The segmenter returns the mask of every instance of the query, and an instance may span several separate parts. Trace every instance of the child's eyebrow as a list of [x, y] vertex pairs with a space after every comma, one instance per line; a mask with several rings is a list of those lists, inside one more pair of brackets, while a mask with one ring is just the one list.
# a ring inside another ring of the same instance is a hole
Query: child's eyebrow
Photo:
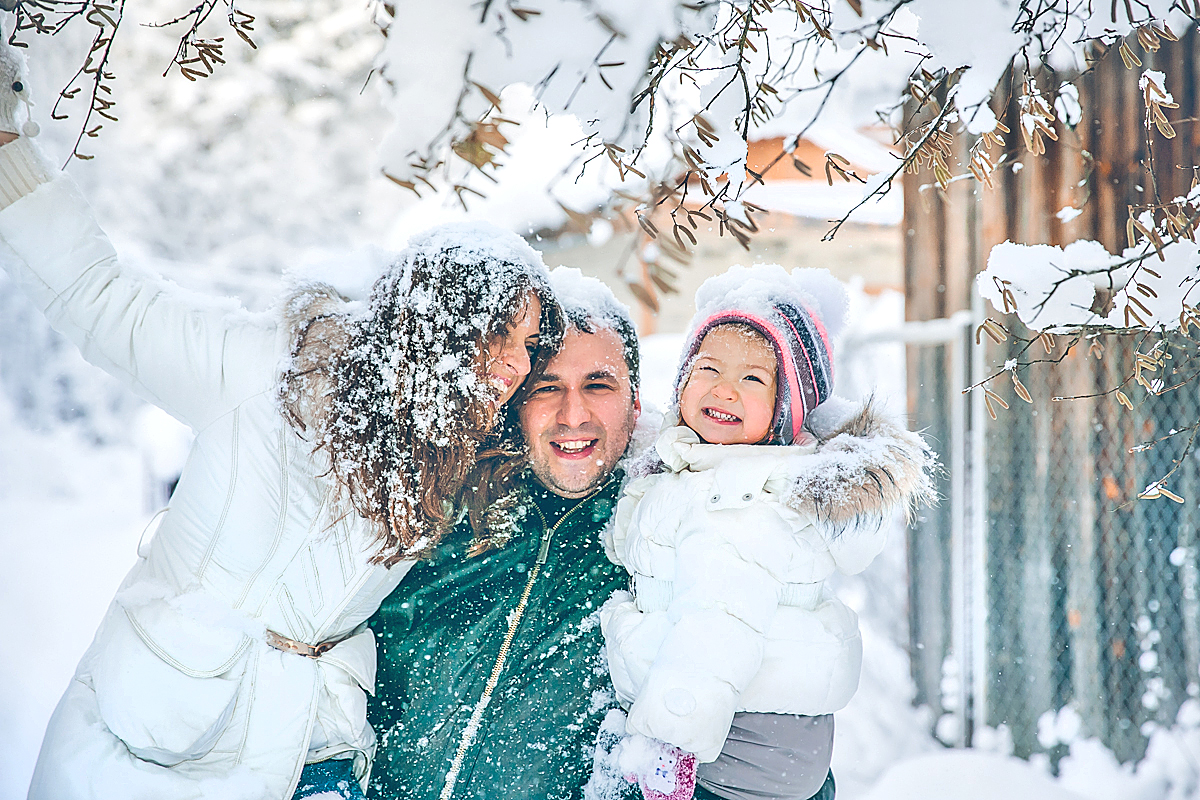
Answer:
[[773, 361], [769, 363], [761, 362], [745, 362], [744, 367], [751, 369], [758, 369], [773, 374], [777, 371], [776, 365]]

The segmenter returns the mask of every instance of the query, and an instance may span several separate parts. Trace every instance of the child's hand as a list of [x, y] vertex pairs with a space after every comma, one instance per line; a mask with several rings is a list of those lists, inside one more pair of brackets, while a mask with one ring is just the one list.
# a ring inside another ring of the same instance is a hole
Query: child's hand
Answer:
[[626, 780], [638, 783], [645, 800], [689, 800], [693, 797], [696, 777], [696, 755], [659, 741], [636, 736], [649, 747], [638, 748], [643, 754], [635, 774], [626, 775]]

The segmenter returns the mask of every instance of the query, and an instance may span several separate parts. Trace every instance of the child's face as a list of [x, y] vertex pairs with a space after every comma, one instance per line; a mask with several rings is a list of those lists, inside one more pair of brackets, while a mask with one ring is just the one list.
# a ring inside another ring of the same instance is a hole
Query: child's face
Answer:
[[773, 418], [776, 395], [776, 359], [774, 351], [764, 338], [744, 326], [720, 325], [708, 333], [702, 340], [692, 372], [680, 396], [680, 411], [683, 422], [709, 444], [751, 444], [766, 439]]

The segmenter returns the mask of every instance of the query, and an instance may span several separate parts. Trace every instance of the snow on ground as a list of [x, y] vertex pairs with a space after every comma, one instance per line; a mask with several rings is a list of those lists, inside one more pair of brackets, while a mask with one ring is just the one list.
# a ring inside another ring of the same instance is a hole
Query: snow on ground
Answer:
[[4, 556], [0, 569], [0, 640], [6, 643], [6, 653], [0, 664], [0, 799], [24, 798], [47, 719], [58, 701], [121, 579], [134, 562], [138, 538], [150, 515], [145, 511], [142, 456], [131, 446], [92, 447], [70, 429], [47, 434], [30, 432], [14, 420], [6, 398], [0, 394], [0, 543]]
[[1050, 777], [1025, 761], [1011, 757], [966, 750], [958, 750], [926, 755], [905, 761], [890, 769], [872, 789], [862, 796], [860, 800], [1012, 800], [1017, 797], [1032, 800], [1085, 800], [1082, 796], [1061, 787]]

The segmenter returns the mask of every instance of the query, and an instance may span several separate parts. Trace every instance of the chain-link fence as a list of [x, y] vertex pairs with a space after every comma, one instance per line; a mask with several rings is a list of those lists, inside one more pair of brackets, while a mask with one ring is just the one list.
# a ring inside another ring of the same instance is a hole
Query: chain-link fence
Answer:
[[[984, 366], [1018, 356], [1015, 342], [979, 349], [970, 340], [969, 318], [941, 338], [909, 334], [909, 399], [913, 421], [939, 453], [944, 469], [938, 480], [942, 506], [922, 512], [909, 531], [910, 629], [918, 700], [938, 712], [937, 736], [949, 744], [970, 745], [987, 732], [1001, 731], [1019, 757], [1046, 752], [1055, 763], [1066, 749], [1052, 713], [1070, 707], [1082, 724], [1082, 735], [1098, 737], [1123, 763], [1141, 758], [1152, 726], [1171, 727], [1182, 700], [1199, 693], [1197, 668], [1200, 655], [1200, 600], [1197, 596], [1200, 465], [1194, 453], [1183, 457], [1200, 414], [1200, 397], [1191, 386], [1157, 396], [1126, 384], [1133, 410], [1120, 406], [1111, 390], [1133, 374], [1136, 340], [1111, 338], [1082, 342], [1063, 357], [1065, 341], [1041, 357], [1060, 360], [1021, 371], [1034, 403], [1026, 405], [1002, 387], [997, 389], [1013, 406], [990, 420], [979, 392], [963, 398], [961, 388], [986, 375]], [[1184, 502], [1137, 497], [1174, 468], [1166, 486]], [[1176, 340], [1175, 379], [1186, 376], [1190, 341]], [[1053, 398], [1087, 396], [1067, 403]]]

